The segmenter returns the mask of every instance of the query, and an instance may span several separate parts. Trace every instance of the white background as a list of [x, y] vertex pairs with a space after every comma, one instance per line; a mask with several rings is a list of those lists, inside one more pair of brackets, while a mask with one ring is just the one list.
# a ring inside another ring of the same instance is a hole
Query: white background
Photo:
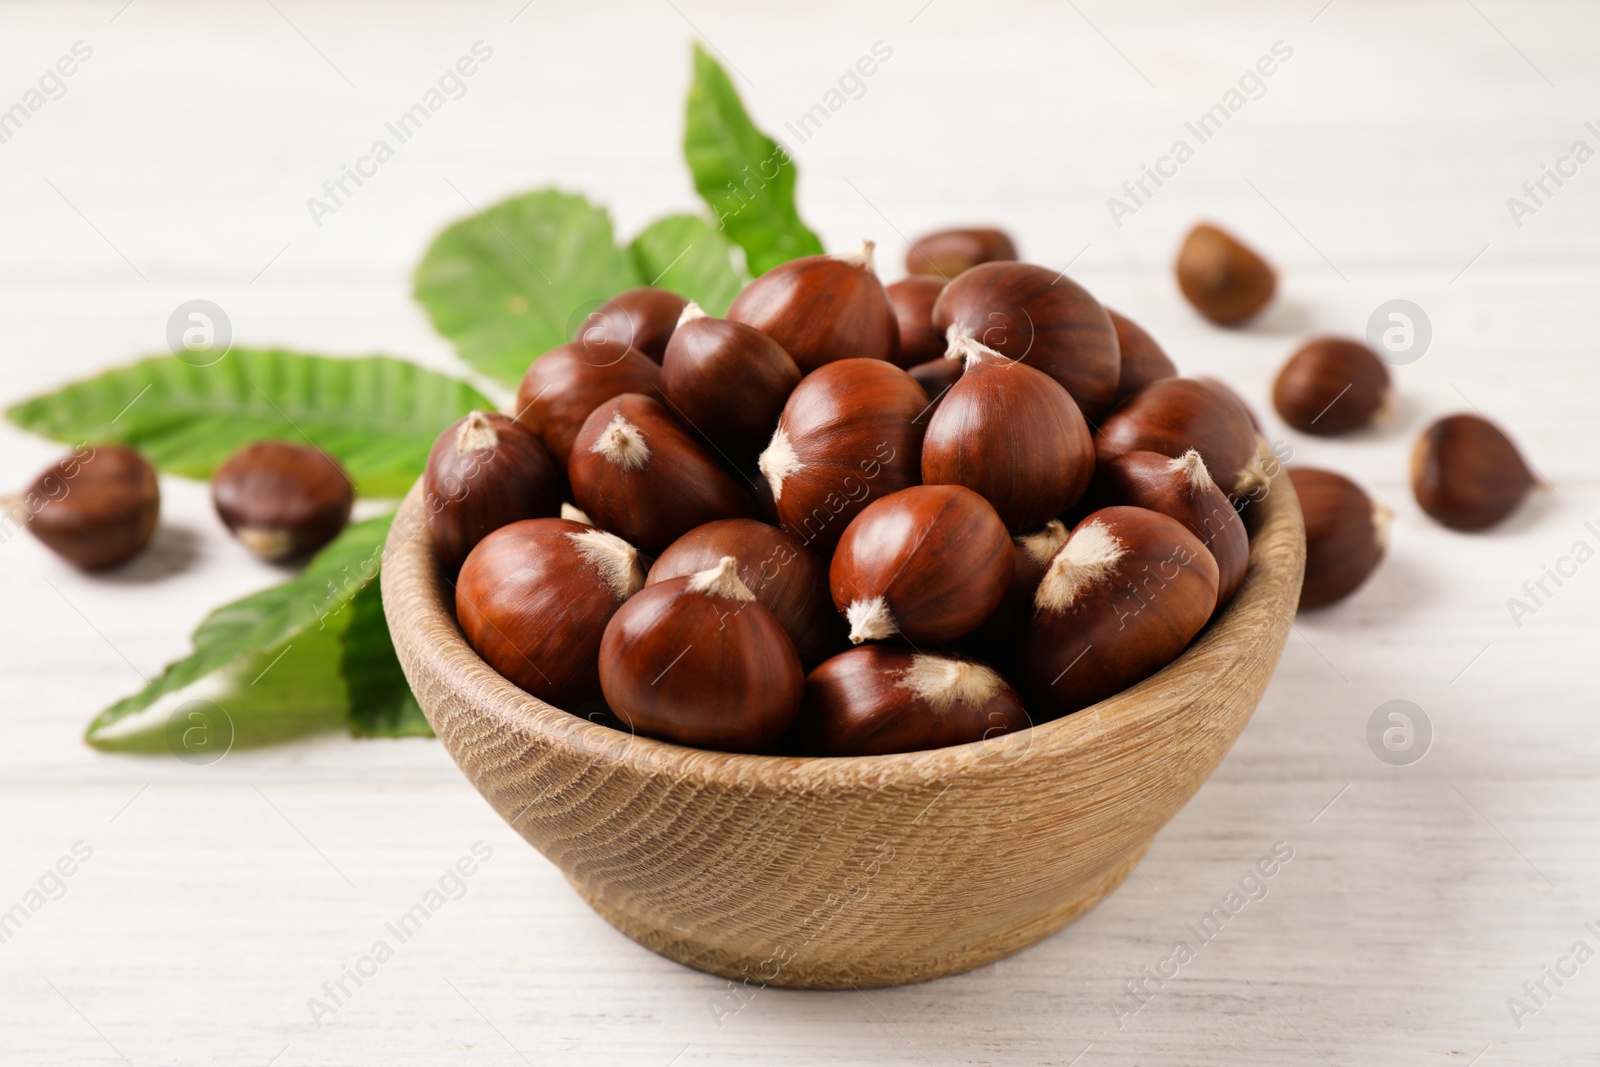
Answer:
[[[706, 1063], [1455, 1064], [1578, 1063], [1600, 1046], [1600, 959], [1588, 963], [1518, 1028], [1506, 1003], [1600, 922], [1600, 792], [1595, 667], [1600, 565], [1587, 564], [1518, 628], [1505, 603], [1600, 520], [1593, 437], [1600, 357], [1594, 349], [1600, 162], [1591, 162], [1518, 228], [1505, 202], [1600, 119], [1600, 14], [1591, 5], [1487, 0], [1180, 5], [932, 3], [763, 5], [706, 2], [317, 5], [291, 0], [214, 4], [15, 4], [0, 11], [0, 106], [9, 106], [78, 39], [95, 55], [0, 153], [0, 399], [8, 403], [161, 348], [170, 311], [200, 296], [228, 310], [239, 342], [337, 354], [387, 352], [450, 368], [452, 353], [409, 297], [409, 271], [436, 230], [477, 206], [551, 182], [609, 204], [622, 234], [696, 202], [679, 151], [690, 42], [698, 31], [742, 73], [735, 80], [759, 122], [779, 134], [880, 39], [894, 55], [796, 156], [802, 212], [833, 249], [875, 236], [884, 277], [895, 278], [907, 235], [954, 221], [996, 221], [1015, 231], [1027, 257], [1062, 268], [1154, 332], [1186, 371], [1222, 374], [1255, 402], [1302, 461], [1348, 471], [1397, 512], [1391, 556], [1366, 589], [1340, 607], [1298, 621], [1269, 694], [1231, 756], [1115, 895], [1061, 935], [996, 966], [928, 985], [860, 994], [765, 991], [719, 1026], [712, 1008], [726, 984], [655, 957], [613, 932], [471, 790], [435, 741], [352, 741], [337, 733], [196, 768], [169, 758], [98, 755], [79, 741], [87, 719], [187, 649], [189, 632], [210, 607], [279, 580], [220, 532], [202, 485], [164, 478], [164, 524], [153, 553], [115, 576], [87, 579], [22, 535], [0, 546], [0, 903], [8, 908], [78, 839], [95, 849], [68, 889], [0, 948], [0, 1061], [89, 1064]], [[1288, 434], [1265, 405], [1273, 370], [1313, 331], [1361, 334], [1371, 309], [1393, 297], [1417, 301], [1434, 323], [1432, 350], [1396, 375], [1403, 405], [1393, 425], [1348, 441]], [[1451, 534], [1421, 516], [1406, 489], [1409, 444], [1431, 417], [1477, 407], [1506, 426], [1554, 488], [1488, 535]], [[1201, 216], [1235, 227], [1283, 268], [1281, 299], [1246, 332], [1209, 328], [1182, 303], [1168, 271], [1180, 234]], [[480, 38], [494, 58], [345, 208], [316, 228], [304, 204]], [[1117, 228], [1104, 203], [1280, 39], [1294, 56], [1149, 204]], [[494, 859], [324, 1027], [314, 1027], [306, 1004], [479, 839]], [[1270, 888], [1120, 1030], [1109, 1005], [1279, 840], [1295, 851]], [[1368, 750], [1365, 724], [1378, 704], [1399, 697], [1425, 708], [1436, 738], [1422, 762], [1394, 769]], [[0, 430], [0, 485], [19, 488], [60, 449], [8, 427]]]

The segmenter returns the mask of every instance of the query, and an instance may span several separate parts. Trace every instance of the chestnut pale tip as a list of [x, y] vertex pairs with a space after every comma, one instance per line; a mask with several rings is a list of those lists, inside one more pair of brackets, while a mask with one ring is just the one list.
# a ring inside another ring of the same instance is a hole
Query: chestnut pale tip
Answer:
[[560, 510], [559, 517], [566, 520], [580, 523], [584, 525], [595, 526], [592, 520], [584, 511], [569, 503], [563, 503]]
[[689, 301], [685, 306], [676, 324], [681, 326], [688, 322], [708, 317], [707, 313], [695, 301]]
[[1235, 484], [1231, 492], [1236, 497], [1254, 497], [1267, 488], [1271, 480], [1268, 471], [1269, 456], [1273, 464], [1277, 461], [1266, 441], [1258, 435], [1256, 453], [1239, 473]]
[[1125, 553], [1126, 548], [1105, 525], [1096, 520], [1077, 529], [1052, 561], [1035, 594], [1035, 608], [1059, 613], [1068, 609], [1084, 589], [1107, 578]]
[[875, 242], [864, 238], [857, 248], [847, 252], [831, 254], [830, 258], [849, 265], [863, 268], [870, 274], [875, 274], [874, 261]]
[[758, 458], [758, 468], [767, 479], [771, 487], [775, 501], [781, 499], [783, 484], [787, 476], [800, 468], [802, 464], [786, 432], [781, 425], [775, 431], [769, 445]]
[[484, 412], [474, 410], [464, 419], [457, 433], [455, 445], [458, 454], [492, 450], [498, 443], [498, 434], [492, 423]]
[[851, 602], [846, 610], [846, 617], [851, 627], [849, 636], [852, 643], [858, 645], [868, 641], [886, 639], [899, 632], [885, 598], [879, 596], [869, 600], [856, 600]]
[[264, 560], [275, 561], [289, 558], [293, 552], [293, 541], [291, 533], [287, 530], [252, 527], [240, 527], [235, 532], [235, 536], [251, 553]]
[[1064, 523], [1059, 520], [1051, 520], [1042, 530], [1016, 538], [1023, 550], [1031, 561], [1039, 565], [1046, 565], [1067, 541], [1069, 532]]
[[640, 564], [637, 550], [625, 540], [598, 528], [567, 535], [585, 561], [596, 569], [619, 600], [625, 600], [644, 587], [645, 573]]
[[723, 555], [715, 567], [695, 573], [689, 578], [688, 590], [747, 603], [755, 599], [755, 595], [738, 576], [736, 557]]
[[618, 411], [589, 450], [627, 471], [641, 471], [649, 462], [651, 451], [641, 431]]
[[1393, 515], [1393, 511], [1382, 503], [1374, 502], [1371, 516], [1375, 540], [1380, 552], [1387, 551]]
[[1170, 468], [1173, 472], [1178, 474], [1195, 490], [1202, 491], [1215, 485], [1198, 450], [1190, 449], [1182, 456], [1171, 461]]
[[1005, 684], [998, 673], [983, 664], [934, 655], [916, 654], [898, 680], [898, 684], [926, 702], [935, 715], [941, 717], [958, 707], [983, 705], [999, 693]]

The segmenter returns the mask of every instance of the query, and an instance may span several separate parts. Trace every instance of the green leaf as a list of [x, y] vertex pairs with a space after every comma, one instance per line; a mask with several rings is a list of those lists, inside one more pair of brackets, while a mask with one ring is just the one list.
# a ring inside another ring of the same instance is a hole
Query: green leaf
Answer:
[[343, 635], [342, 675], [348, 688], [351, 732], [357, 736], [374, 737], [433, 736], [433, 732], [406, 681], [393, 646], [383, 609], [379, 584], [373, 581], [357, 593], [350, 603], [350, 622]]
[[214, 365], [196, 367], [173, 356], [156, 356], [15, 405], [6, 414], [20, 427], [66, 443], [116, 441], [135, 446], [163, 471], [205, 479], [240, 446], [267, 438], [311, 442], [340, 460], [363, 495], [402, 496], [421, 474], [434, 439], [448, 425], [474, 408], [493, 409], [490, 401], [465, 382], [389, 357], [337, 359], [281, 351], [235, 348]]
[[787, 260], [824, 251], [819, 238], [801, 221], [795, 203], [796, 166], [787, 153], [752, 124], [728, 75], [698, 43], [694, 50], [694, 74], [687, 102], [684, 150], [696, 187], [722, 229], [745, 250], [750, 271], [757, 276]]
[[568, 340], [586, 313], [621, 291], [641, 284], [630, 256], [616, 246], [608, 212], [580, 197], [548, 189], [508, 200], [449, 227], [434, 241], [415, 273], [415, 295], [428, 311], [438, 331], [455, 343], [462, 358], [490, 377], [514, 387], [534, 358]]
[[349, 526], [336, 540], [321, 551], [299, 575], [284, 584], [261, 591], [214, 610], [193, 633], [191, 654], [171, 664], [144, 689], [106, 708], [90, 723], [85, 738], [93, 745], [108, 727], [167, 698], [176, 701], [187, 689], [215, 674], [239, 666], [241, 661], [271, 653], [275, 656], [265, 674], [297, 668], [293, 656], [302, 635], [314, 635], [327, 628], [349, 626], [348, 604], [377, 575], [392, 516], [383, 516]]
[[697, 303], [711, 316], [723, 317], [733, 299], [748, 280], [748, 274], [734, 259], [735, 247], [723, 232], [715, 229], [699, 216], [680, 214], [665, 217], [654, 222], [636, 237], [628, 249], [644, 283], [669, 289]]

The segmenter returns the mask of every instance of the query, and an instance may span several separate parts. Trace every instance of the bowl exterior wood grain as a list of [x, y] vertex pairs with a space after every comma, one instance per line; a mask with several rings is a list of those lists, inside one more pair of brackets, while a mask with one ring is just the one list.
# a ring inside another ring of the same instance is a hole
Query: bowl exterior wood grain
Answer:
[[826, 988], [887, 986], [955, 974], [1002, 958], [1052, 934], [1088, 910], [1119, 884], [1152, 839], [1210, 776], [1250, 718], [1281, 653], [1298, 598], [1304, 562], [1304, 529], [1291, 485], [1281, 471], [1264, 500], [1248, 578], [1239, 595], [1179, 659], [1137, 686], [1066, 718], [985, 742], [902, 755], [825, 759], [748, 756], [688, 749], [596, 725], [527, 695], [490, 669], [464, 641], [453, 617], [453, 591], [436, 566], [416, 488], [401, 506], [382, 562], [382, 595], [400, 662], [434, 730], [475, 787], [522, 836], [558, 866], [594, 909], [629, 937], [672, 960], [754, 985]]

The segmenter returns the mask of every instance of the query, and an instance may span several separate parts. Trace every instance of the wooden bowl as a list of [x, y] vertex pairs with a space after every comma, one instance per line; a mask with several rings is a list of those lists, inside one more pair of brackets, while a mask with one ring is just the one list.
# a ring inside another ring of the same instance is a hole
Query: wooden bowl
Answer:
[[383, 599], [399, 660], [434, 730], [475, 787], [525, 839], [558, 866], [584, 899], [616, 928], [651, 950], [695, 968], [755, 984], [816, 988], [878, 987], [932, 979], [991, 963], [1049, 936], [1094, 906], [1125, 878], [1153, 838], [1210, 776], [1250, 718], [1280, 655], [1297, 604], [1305, 555], [1300, 506], [1281, 471], [1263, 502], [1247, 583], [1232, 603], [1177, 661], [1135, 687], [1071, 716], [989, 741], [907, 754], [846, 758], [765, 757], [689, 749], [596, 725], [526, 694], [486, 665], [463, 638], [455, 620], [453, 589], [436, 567], [416, 487], [402, 504], [381, 566]]

